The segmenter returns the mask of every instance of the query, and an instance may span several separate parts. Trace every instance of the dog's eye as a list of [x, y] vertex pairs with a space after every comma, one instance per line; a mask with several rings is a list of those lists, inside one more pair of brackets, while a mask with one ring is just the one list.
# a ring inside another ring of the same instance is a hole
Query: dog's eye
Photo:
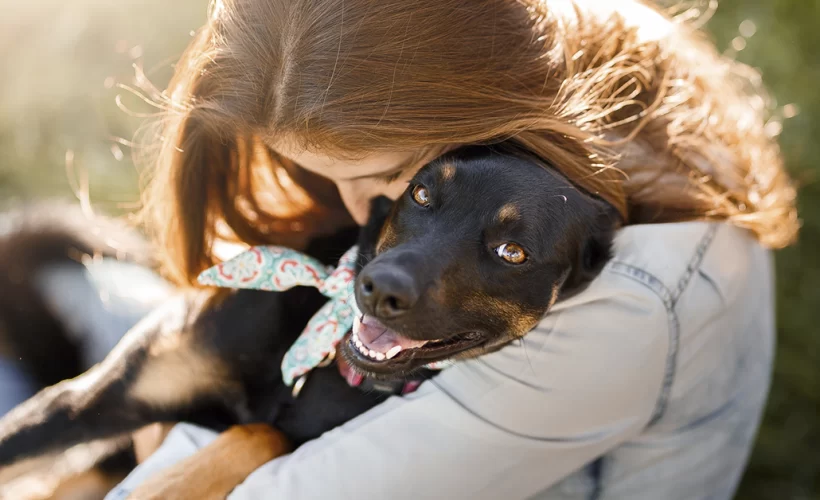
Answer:
[[429, 206], [429, 194], [427, 188], [420, 185], [416, 185], [412, 190], [411, 194], [414, 201], [421, 206], [425, 207]]
[[527, 257], [526, 253], [522, 247], [514, 243], [505, 243], [495, 248], [497, 255], [506, 261], [513, 264], [520, 264], [526, 261]]

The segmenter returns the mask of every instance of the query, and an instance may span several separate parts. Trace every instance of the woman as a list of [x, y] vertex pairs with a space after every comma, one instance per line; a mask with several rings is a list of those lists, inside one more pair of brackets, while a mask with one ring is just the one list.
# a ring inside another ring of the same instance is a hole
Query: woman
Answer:
[[[774, 141], [763, 132], [768, 101], [761, 89], [749, 90], [749, 69], [723, 58], [699, 34], [641, 2], [606, 0], [324, 0], [320, 1], [224, 0], [213, 2], [209, 20], [185, 54], [168, 92], [156, 96], [168, 111], [146, 211], [154, 235], [165, 250], [168, 276], [190, 286], [199, 272], [219, 261], [214, 241], [302, 246], [313, 236], [366, 218], [368, 200], [381, 194], [396, 198], [418, 167], [456, 145], [512, 139], [549, 161], [577, 185], [615, 205], [628, 225], [618, 237], [614, 259], [587, 291], [558, 305], [521, 343], [448, 369], [413, 394], [391, 400], [346, 425], [258, 469], [229, 498], [731, 498], [753, 442], [768, 389], [774, 332], [771, 261], [768, 249], [789, 245], [798, 230], [793, 191]], [[146, 477], [214, 439], [207, 431], [181, 425], [112, 497], [122, 496]]]

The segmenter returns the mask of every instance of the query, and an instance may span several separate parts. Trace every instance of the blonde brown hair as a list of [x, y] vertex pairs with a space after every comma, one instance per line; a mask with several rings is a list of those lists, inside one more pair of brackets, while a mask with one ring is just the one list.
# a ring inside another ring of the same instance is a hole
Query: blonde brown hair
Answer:
[[769, 100], [759, 85], [750, 89], [749, 68], [722, 56], [699, 32], [638, 1], [603, 0], [218, 0], [211, 4], [209, 20], [189, 46], [164, 97], [161, 145], [146, 194], [144, 214], [151, 230], [166, 254], [169, 275], [182, 283], [192, 283], [199, 272], [217, 261], [211, 246], [218, 237], [233, 237], [249, 244], [274, 243], [301, 246], [311, 236], [349, 222], [333, 186], [281, 158], [267, 145], [281, 136], [297, 139], [303, 147], [347, 158], [384, 151], [417, 151], [449, 145], [514, 140], [557, 168], [580, 187], [603, 198], [619, 209], [628, 224], [693, 220], [724, 220], [752, 231], [762, 244], [775, 248], [789, 244], [798, 232], [794, 190], [784, 170], [777, 143], [764, 132]]

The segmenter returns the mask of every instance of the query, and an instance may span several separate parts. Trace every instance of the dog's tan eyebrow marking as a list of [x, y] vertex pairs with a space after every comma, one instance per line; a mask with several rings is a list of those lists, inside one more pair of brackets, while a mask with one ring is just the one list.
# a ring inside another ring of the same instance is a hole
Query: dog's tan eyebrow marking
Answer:
[[395, 244], [396, 235], [395, 230], [390, 220], [388, 220], [383, 227], [378, 238], [376, 246], [376, 253], [378, 254], [383, 251], [385, 246], [391, 246]]
[[442, 182], [448, 182], [450, 181], [455, 177], [456, 169], [454, 165], [449, 162], [441, 167], [440, 172]]
[[518, 207], [512, 203], [508, 203], [501, 208], [496, 215], [497, 221], [502, 223], [507, 222], [512, 222], [517, 220], [520, 215]]

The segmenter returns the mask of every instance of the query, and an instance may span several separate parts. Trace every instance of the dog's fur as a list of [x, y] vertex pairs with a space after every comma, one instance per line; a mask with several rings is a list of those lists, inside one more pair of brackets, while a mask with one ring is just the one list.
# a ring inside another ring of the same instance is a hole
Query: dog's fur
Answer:
[[[150, 252], [144, 240], [126, 226], [110, 219], [86, 215], [78, 206], [56, 201], [21, 204], [0, 212], [0, 356], [17, 364], [34, 389], [42, 389], [82, 374], [87, 367], [81, 339], [89, 337], [88, 332], [76, 331], [89, 323], [73, 321], [51, 307], [43, 292], [44, 277], [54, 270], [69, 271], [78, 276], [82, 275], [85, 260], [103, 258], [124, 260], [141, 265], [151, 266]], [[60, 486], [60, 491], [88, 490], [113, 484], [122, 479], [135, 465], [133, 450], [127, 445], [118, 444], [111, 447], [89, 447], [64, 460], [60, 460], [60, 474], [53, 470], [46, 472], [56, 462], [48, 458], [13, 470], [1, 467], [0, 486], [9, 486], [8, 480], [24, 472], [29, 479], [40, 477], [48, 484], [57, 485], [60, 481], [84, 470], [89, 460], [101, 460], [89, 475], [75, 478]], [[0, 487], [0, 498], [6, 493], [4, 487]]]
[[27, 204], [3, 212], [0, 218], [0, 354], [20, 360], [38, 387], [46, 387], [76, 376], [84, 371], [80, 344], [75, 339], [83, 336], [78, 332], [71, 332], [66, 320], [49, 307], [38, 285], [41, 276], [53, 268], [74, 266], [80, 270], [85, 259], [102, 258], [119, 258], [150, 265], [150, 253], [146, 244], [125, 226], [108, 219], [86, 215], [77, 207], [58, 202]]
[[[598, 274], [608, 259], [613, 235], [621, 221], [609, 205], [580, 191], [554, 171], [510, 150], [473, 146], [453, 152], [423, 168], [391, 211], [384, 199], [374, 202], [369, 224], [361, 231], [353, 229], [313, 242], [307, 252], [330, 265], [358, 238], [360, 248], [357, 296], [364, 312], [411, 339], [438, 341], [430, 347], [411, 350], [379, 363], [362, 356], [350, 341], [341, 343], [341, 353], [355, 369], [371, 377], [390, 378], [414, 373], [427, 363], [444, 357], [472, 357], [495, 350], [528, 332], [557, 300], [579, 291]], [[281, 381], [280, 364], [283, 355], [324, 300], [315, 289], [299, 288], [280, 293], [240, 290], [213, 295], [210, 291], [191, 292], [168, 303], [136, 326], [104, 361], [81, 376], [44, 389], [0, 421], [0, 466], [83, 442], [127, 434], [151, 422], [183, 420], [223, 429], [235, 424], [262, 422], [274, 425], [295, 447], [367, 410], [388, 396], [349, 387], [334, 365], [313, 369], [297, 399]], [[363, 275], [372, 283], [399, 281], [414, 292], [415, 300], [398, 315], [384, 316], [363, 291]], [[511, 241], [522, 245], [530, 256], [521, 266], [506, 263], [495, 254], [496, 246]], [[429, 207], [414, 205], [411, 192], [414, 185], [422, 185], [431, 193]]]

